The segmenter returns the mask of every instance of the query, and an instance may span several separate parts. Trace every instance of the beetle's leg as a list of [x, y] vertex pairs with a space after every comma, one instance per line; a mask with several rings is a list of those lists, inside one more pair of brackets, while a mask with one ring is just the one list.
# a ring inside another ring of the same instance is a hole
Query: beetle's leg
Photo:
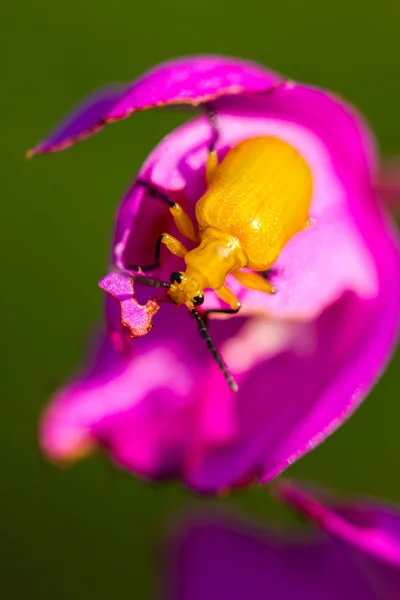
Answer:
[[174, 255], [178, 257], [182, 258], [186, 255], [188, 251], [186, 247], [177, 239], [169, 234], [166, 233], [161, 236], [161, 243], [165, 244], [169, 251]]
[[187, 252], [186, 247], [178, 240], [172, 236], [165, 233], [158, 237], [155, 248], [155, 258], [154, 263], [143, 267], [140, 267], [136, 265], [130, 265], [126, 267], [127, 270], [138, 271], [139, 269], [144, 272], [152, 271], [158, 268], [160, 263], [161, 243], [165, 244], [169, 251], [176, 256], [180, 257], [184, 257]]
[[217, 123], [217, 116], [214, 110], [205, 104], [204, 109], [210, 121], [210, 124], [213, 132], [213, 136], [209, 146], [206, 165], [206, 180], [208, 185], [211, 183], [213, 176], [218, 165], [218, 156], [215, 147], [220, 135], [219, 130]]
[[213, 176], [218, 165], [218, 157], [216, 151], [213, 150], [208, 153], [207, 157], [206, 168], [206, 179], [207, 185], [210, 185], [212, 181], [213, 177]]
[[223, 286], [218, 290], [214, 290], [218, 297], [226, 303], [230, 305], [231, 308], [227, 309], [210, 309], [205, 311], [202, 315], [204, 321], [207, 325], [209, 315], [218, 313], [219, 314], [234, 314], [238, 313], [241, 307], [240, 302], [236, 296], [227, 286]]
[[181, 205], [170, 200], [167, 195], [158, 190], [152, 183], [142, 180], [138, 180], [135, 185], [137, 186], [144, 187], [152, 198], [158, 199], [168, 204], [170, 212], [180, 233], [192, 241], [197, 242], [198, 240], [198, 236], [196, 232], [192, 221], [187, 213], [182, 209]]
[[219, 298], [230, 306], [232, 310], [236, 312], [239, 310], [241, 305], [240, 302], [234, 293], [225, 285], [218, 289], [219, 290], [214, 290], [216, 294]]
[[248, 288], [272, 294], [276, 293], [276, 288], [268, 280], [258, 273], [238, 270], [231, 273], [243, 286]]
[[188, 239], [194, 242], [198, 242], [198, 235], [195, 230], [193, 223], [189, 216], [182, 208], [180, 204], [174, 203], [170, 208], [170, 212], [174, 219], [176, 225], [179, 231]]
[[202, 314], [202, 318], [207, 327], [208, 323], [209, 315], [212, 314], [235, 314], [239, 312], [240, 308], [240, 305], [239, 308], [235, 309], [209, 309], [203, 312]]

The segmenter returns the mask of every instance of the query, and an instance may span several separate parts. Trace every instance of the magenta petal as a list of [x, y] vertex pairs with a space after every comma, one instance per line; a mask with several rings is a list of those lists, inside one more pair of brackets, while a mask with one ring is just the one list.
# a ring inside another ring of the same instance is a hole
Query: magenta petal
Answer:
[[28, 156], [42, 153], [58, 151], [88, 137], [103, 127], [105, 123], [126, 118], [135, 111], [173, 104], [187, 104], [195, 106], [222, 96], [244, 93], [254, 93], [266, 91], [279, 79], [278, 75], [251, 62], [219, 56], [194, 56], [167, 62], [151, 70], [131, 84], [99, 91], [81, 106], [47, 138], [29, 151]]
[[280, 481], [276, 486], [279, 497], [285, 502], [311, 519], [320, 529], [375, 558], [392, 565], [400, 569], [400, 513], [392, 506], [379, 505], [375, 502], [363, 500], [348, 502], [333, 497], [315, 488], [311, 488], [287, 481]]
[[145, 335], [153, 327], [152, 318], [159, 309], [159, 303], [155, 300], [151, 299], [144, 305], [140, 305], [134, 297], [134, 286], [133, 279], [126, 275], [119, 273], [110, 273], [103, 278], [99, 283], [99, 287], [109, 294], [120, 304], [121, 310], [121, 325], [129, 329], [131, 338]]

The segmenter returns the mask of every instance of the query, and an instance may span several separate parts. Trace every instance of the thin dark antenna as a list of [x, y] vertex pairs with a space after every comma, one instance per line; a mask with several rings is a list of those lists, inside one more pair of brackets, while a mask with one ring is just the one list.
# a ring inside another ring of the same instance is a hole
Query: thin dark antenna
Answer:
[[169, 282], [164, 282], [157, 279], [151, 278], [144, 276], [134, 274], [127, 271], [125, 273], [132, 279], [136, 282], [143, 285], [152, 287], [161, 288], [167, 288], [171, 287]]
[[234, 392], [238, 391], [238, 387], [237, 384], [229, 372], [221, 356], [215, 346], [210, 336], [207, 328], [200, 314], [196, 309], [192, 309], [191, 312], [197, 323], [199, 332], [203, 338], [205, 340], [210, 351], [216, 361], [224, 376], [228, 384], [230, 389]]

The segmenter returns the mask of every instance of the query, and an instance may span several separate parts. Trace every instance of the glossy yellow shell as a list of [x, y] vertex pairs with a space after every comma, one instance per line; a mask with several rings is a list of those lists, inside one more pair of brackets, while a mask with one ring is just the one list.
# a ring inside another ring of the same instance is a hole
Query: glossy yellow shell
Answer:
[[312, 193], [312, 178], [311, 171], [307, 163], [297, 150], [281, 139], [270, 137], [259, 137], [243, 141], [229, 151], [220, 165], [216, 167], [209, 186], [196, 205], [196, 216], [199, 226], [200, 237], [205, 229], [210, 226], [234, 236], [238, 239], [248, 259], [248, 267], [259, 272], [268, 268], [274, 264], [284, 246], [293, 235], [305, 228], [309, 215]]

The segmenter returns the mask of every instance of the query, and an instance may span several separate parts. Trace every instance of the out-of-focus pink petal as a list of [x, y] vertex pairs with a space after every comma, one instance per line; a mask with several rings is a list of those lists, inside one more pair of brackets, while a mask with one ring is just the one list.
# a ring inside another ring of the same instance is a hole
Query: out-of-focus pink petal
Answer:
[[[57, 392], [42, 419], [40, 435], [42, 448], [51, 460], [67, 461], [81, 455], [83, 450], [102, 442], [114, 450], [118, 462], [130, 468], [145, 475], [156, 476], [165, 469], [172, 450], [172, 439], [176, 440], [181, 456], [187, 442], [186, 433], [186, 423], [183, 417], [197, 397], [194, 391], [196, 370], [192, 356], [185, 352], [179, 333], [174, 340], [166, 339], [164, 343], [149, 343], [150, 334], [135, 341], [141, 346], [140, 353], [133, 351], [128, 355], [118, 352], [110, 341], [104, 340], [103, 355], [91, 369], [74, 382]], [[183, 415], [180, 429], [177, 415]], [[123, 436], [124, 431], [128, 434], [125, 440]]]
[[162, 589], [167, 589], [167, 600], [219, 600], [227, 598], [234, 600], [272, 598], [276, 600], [355, 600], [375, 600], [379, 598], [387, 600], [396, 600], [398, 595], [378, 595], [384, 588], [371, 582], [351, 550], [333, 540], [314, 535], [297, 535], [266, 530], [254, 524], [245, 523], [223, 515], [200, 515], [190, 520], [174, 534], [166, 548], [164, 566], [166, 578]]
[[134, 295], [134, 286], [133, 279], [128, 276], [121, 273], [108, 273], [99, 283], [99, 287], [109, 294], [120, 304], [121, 312], [121, 317], [120, 321], [122, 326], [128, 328], [131, 338], [139, 337], [148, 333], [153, 326], [152, 319], [159, 309], [159, 303], [154, 299], [149, 299], [145, 305], [139, 304]]
[[225, 95], [248, 93], [258, 93], [266, 91], [279, 80], [279, 76], [273, 72], [251, 62], [219, 56], [196, 56], [169, 61], [151, 70], [131, 84], [99, 91], [76, 109], [72, 115], [44, 140], [28, 152], [28, 156], [61, 150], [88, 137], [103, 127], [106, 123], [126, 118], [135, 111], [173, 104], [186, 104], [195, 106]]
[[374, 501], [356, 499], [352, 501], [346, 501], [331, 496], [324, 491], [287, 481], [281, 481], [276, 484], [276, 488], [279, 498], [314, 521], [320, 529], [375, 558], [392, 565], [400, 569], [400, 513], [392, 506], [378, 504]]

